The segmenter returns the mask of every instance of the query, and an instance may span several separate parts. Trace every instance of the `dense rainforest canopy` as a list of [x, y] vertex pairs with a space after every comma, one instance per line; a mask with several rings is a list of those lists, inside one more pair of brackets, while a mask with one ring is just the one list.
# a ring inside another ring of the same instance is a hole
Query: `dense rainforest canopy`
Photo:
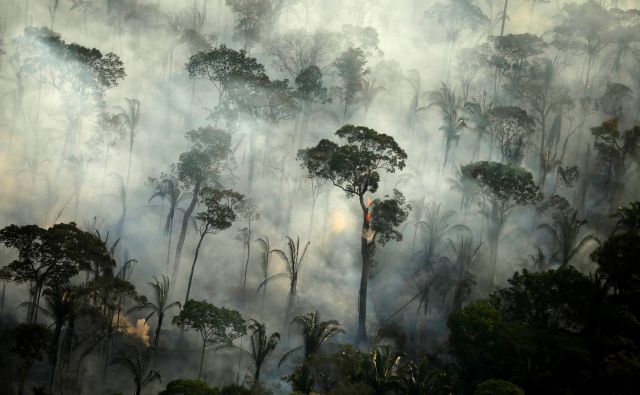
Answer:
[[161, 394], [165, 395], [260, 394], [394, 395], [585, 394], [640, 394], [640, 2], [627, 0], [0, 0], [0, 394]]

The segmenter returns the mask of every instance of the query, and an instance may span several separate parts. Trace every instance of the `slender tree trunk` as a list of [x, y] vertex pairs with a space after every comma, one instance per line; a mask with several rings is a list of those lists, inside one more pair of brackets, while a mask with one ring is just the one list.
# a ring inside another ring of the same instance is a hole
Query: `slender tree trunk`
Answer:
[[501, 25], [501, 29], [500, 36], [502, 37], [504, 34], [505, 24], [507, 16], [507, 12], [508, 4], [509, 0], [505, 0], [504, 5], [502, 19]]
[[256, 363], [255, 369], [254, 380], [254, 385], [257, 385], [259, 381], [260, 377], [261, 365], [262, 364]]
[[158, 314], [158, 321], [157, 326], [155, 332], [154, 345], [157, 347], [159, 344], [159, 340], [163, 321], [164, 315], [164, 313], [160, 312]]
[[179, 239], [176, 248], [176, 252], [174, 260], [174, 265], [172, 277], [171, 281], [175, 284], [175, 281], [178, 275], [182, 251], [184, 244], [189, 223], [189, 220], [194, 210], [197, 203], [199, 193], [200, 191], [201, 185], [198, 181], [194, 186], [193, 195], [192, 199], [189, 205], [185, 211], [183, 215], [183, 219]]
[[194, 260], [193, 261], [189, 279], [188, 284], [185, 300], [185, 306], [187, 302], [188, 302], [192, 283], [193, 276], [200, 248], [203, 240], [207, 233], [206, 232], [201, 235], [201, 236], [197, 245], [195, 252]]
[[203, 363], [205, 352], [206, 342], [205, 344], [203, 340], [203, 344], [201, 353], [200, 364], [199, 368], [198, 379], [202, 379]]
[[52, 365], [51, 371], [50, 386], [50, 394], [54, 394], [54, 389], [57, 363], [58, 359], [58, 351], [60, 339], [62, 328], [63, 323], [59, 322], [56, 322], [54, 333], [53, 341], [53, 345], [50, 356], [50, 360]]
[[247, 253], [244, 271], [243, 281], [242, 296], [243, 304], [245, 300], [246, 283], [247, 279], [247, 275], [250, 258], [250, 254], [251, 248], [250, 250], [251, 240], [251, 220], [249, 217], [248, 224], [248, 232], [246, 245]]
[[358, 304], [358, 325], [356, 337], [356, 345], [359, 345], [365, 342], [367, 338], [366, 326], [367, 306], [367, 293], [369, 274], [371, 263], [371, 253], [368, 239], [370, 230], [368, 214], [369, 214], [369, 209], [365, 204], [362, 196], [360, 196], [360, 201], [363, 212], [363, 221], [361, 239], [361, 248], [362, 268]]
[[172, 233], [173, 223], [171, 223], [169, 229], [168, 241], [167, 248], [166, 268], [166, 272], [169, 273], [170, 267], [170, 253], [171, 249]]

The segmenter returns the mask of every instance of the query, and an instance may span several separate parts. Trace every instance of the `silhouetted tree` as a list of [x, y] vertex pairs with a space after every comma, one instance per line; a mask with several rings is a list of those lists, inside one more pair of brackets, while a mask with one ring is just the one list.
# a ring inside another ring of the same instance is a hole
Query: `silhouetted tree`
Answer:
[[183, 307], [179, 315], [173, 318], [173, 324], [186, 331], [193, 330], [199, 333], [202, 339], [202, 348], [198, 378], [202, 377], [203, 362], [205, 349], [210, 346], [216, 345], [221, 346], [230, 346], [235, 339], [246, 333], [246, 324], [239, 312], [221, 307], [217, 307], [205, 301], [188, 300]]
[[155, 315], [157, 316], [157, 322], [153, 344], [157, 347], [159, 343], [160, 336], [165, 315], [168, 310], [176, 307], [180, 308], [181, 306], [180, 302], [176, 301], [169, 303], [170, 281], [166, 275], [162, 275], [160, 280], [154, 276], [153, 281], [148, 283], [153, 289], [153, 302], [147, 302], [134, 308], [136, 310], [150, 310], [149, 314], [145, 317], [145, 322]]
[[266, 325], [255, 320], [251, 319], [248, 328], [251, 332], [251, 354], [254, 361], [255, 368], [254, 383], [256, 386], [260, 379], [260, 374], [263, 364], [269, 356], [276, 348], [280, 339], [279, 333], [275, 332], [268, 336], [266, 330]]
[[394, 191], [394, 196], [387, 200], [365, 203], [365, 194], [377, 192], [380, 179], [380, 171], [391, 173], [404, 168], [407, 155], [391, 136], [379, 133], [372, 129], [361, 126], [345, 125], [335, 133], [337, 137], [347, 140], [347, 144], [339, 145], [327, 139], [320, 140], [317, 146], [299, 151], [298, 156], [307, 170], [309, 177], [317, 177], [329, 180], [332, 184], [346, 193], [348, 197], [357, 196], [361, 207], [363, 220], [362, 224], [361, 243], [362, 271], [359, 296], [358, 341], [364, 341], [366, 337], [366, 306], [369, 275], [377, 239], [383, 246], [388, 240], [402, 240], [402, 234], [394, 229], [407, 219], [407, 212], [404, 198], [399, 191]]
[[236, 219], [236, 214], [243, 199], [244, 195], [231, 190], [222, 190], [205, 187], [200, 192], [200, 200], [203, 205], [204, 210], [195, 215], [198, 226], [199, 238], [196, 248], [189, 278], [185, 300], [185, 304], [189, 301], [189, 297], [196, 263], [198, 258], [199, 250], [206, 235], [211, 234], [216, 234], [230, 227]]

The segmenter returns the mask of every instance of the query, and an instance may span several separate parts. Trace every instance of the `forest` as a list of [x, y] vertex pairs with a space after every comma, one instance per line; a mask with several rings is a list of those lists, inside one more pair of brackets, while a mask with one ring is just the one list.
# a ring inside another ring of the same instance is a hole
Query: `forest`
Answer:
[[0, 0], [0, 395], [303, 395], [584, 395], [640, 394], [640, 0]]

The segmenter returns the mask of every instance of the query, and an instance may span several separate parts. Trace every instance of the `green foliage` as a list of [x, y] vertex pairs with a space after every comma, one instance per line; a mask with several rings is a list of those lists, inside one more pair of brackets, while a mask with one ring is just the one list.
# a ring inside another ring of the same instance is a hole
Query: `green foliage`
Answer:
[[640, 234], [631, 232], [613, 235], [592, 253], [591, 258], [598, 263], [598, 271], [603, 277], [607, 284], [615, 290], [615, 292], [623, 294], [631, 294], [640, 291], [640, 265], [637, 264], [640, 260]]
[[205, 301], [198, 301], [190, 299], [183, 307], [180, 313], [172, 319], [173, 324], [186, 331], [193, 330], [199, 333], [203, 340], [204, 347], [215, 345], [220, 345], [227, 346], [232, 344], [233, 340], [246, 333], [246, 325], [244, 320], [238, 311], [215, 306]]
[[362, 90], [364, 82], [363, 78], [369, 71], [364, 68], [366, 64], [366, 56], [363, 49], [351, 47], [341, 53], [335, 61], [334, 66], [337, 70], [342, 83], [340, 90], [343, 101], [347, 107], [356, 103], [358, 93]]
[[217, 388], [208, 386], [206, 382], [200, 380], [179, 379], [168, 382], [166, 389], [160, 392], [159, 395], [218, 395], [219, 391]]
[[563, 329], [575, 332], [581, 331], [587, 322], [588, 315], [591, 308], [593, 283], [590, 279], [570, 266], [565, 266], [556, 270], [552, 270], [536, 273], [529, 272], [525, 269], [514, 274], [512, 278], [508, 280], [509, 286], [494, 292], [491, 296], [491, 304], [499, 310], [502, 319], [510, 321], [518, 321], [537, 328]]
[[618, 207], [617, 212], [610, 216], [617, 219], [616, 225], [614, 229], [614, 233], [620, 231], [632, 233], [636, 233], [640, 232], [640, 201], [636, 201], [634, 202], [630, 202], [628, 207], [626, 206], [622, 207]]
[[495, 379], [491, 379], [483, 382], [479, 384], [474, 392], [474, 395], [524, 395], [525, 393], [521, 388], [514, 384], [510, 382], [502, 380]]
[[280, 334], [276, 332], [267, 337], [266, 325], [255, 320], [251, 319], [248, 329], [252, 331], [251, 336], [251, 355], [254, 361], [256, 371], [255, 369], [254, 379], [256, 383], [259, 381], [261, 368], [264, 363], [269, 356], [276, 348], [280, 339]]
[[355, 195], [362, 197], [367, 192], [375, 193], [378, 189], [380, 177], [379, 171], [383, 170], [391, 173], [404, 168], [407, 154], [395, 141], [392, 137], [363, 126], [345, 125], [336, 132], [336, 136], [347, 141], [347, 144], [339, 145], [329, 140], [323, 139], [314, 147], [298, 151], [298, 157], [308, 172], [309, 177], [317, 177], [329, 180], [337, 187], [346, 192], [347, 196]]
[[475, 180], [481, 188], [481, 193], [494, 205], [496, 210], [495, 214], [505, 215], [513, 208], [518, 205], [523, 205], [532, 204], [542, 199], [542, 194], [534, 183], [532, 174], [523, 168], [512, 165], [495, 162], [480, 161], [461, 167], [462, 177]]
[[640, 126], [636, 126], [631, 129], [625, 131], [621, 131], [618, 126], [618, 120], [614, 118], [603, 122], [600, 126], [591, 128], [591, 131], [595, 139], [594, 145], [601, 162], [605, 167], [607, 173], [612, 179], [614, 186], [618, 187], [615, 183], [620, 182], [631, 164], [631, 159], [635, 158], [640, 150]]
[[273, 21], [272, 0], [226, 0], [227, 5], [235, 15], [236, 23], [233, 39], [242, 42], [244, 49], [249, 49], [259, 41], [262, 35], [266, 34], [271, 22]]
[[215, 185], [221, 182], [221, 178], [229, 168], [232, 156], [231, 149], [231, 138], [230, 134], [222, 130], [208, 126], [191, 131], [186, 134], [187, 139], [192, 145], [191, 150], [181, 154], [177, 166], [177, 174], [180, 181], [185, 187], [190, 188], [197, 185], [202, 186], [209, 184]]
[[244, 195], [231, 190], [222, 190], [205, 187], [200, 191], [200, 200], [205, 209], [198, 213], [195, 218], [200, 224], [200, 234], [213, 233], [217, 233], [230, 227], [236, 219], [236, 212], [239, 208], [240, 203], [244, 199]]
[[373, 233], [373, 239], [384, 245], [391, 240], [402, 241], [403, 237], [402, 233], [395, 229], [408, 219], [408, 212], [412, 209], [406, 202], [404, 195], [399, 191], [395, 189], [393, 197], [381, 200], [376, 198], [371, 205], [371, 219], [370, 226]]

